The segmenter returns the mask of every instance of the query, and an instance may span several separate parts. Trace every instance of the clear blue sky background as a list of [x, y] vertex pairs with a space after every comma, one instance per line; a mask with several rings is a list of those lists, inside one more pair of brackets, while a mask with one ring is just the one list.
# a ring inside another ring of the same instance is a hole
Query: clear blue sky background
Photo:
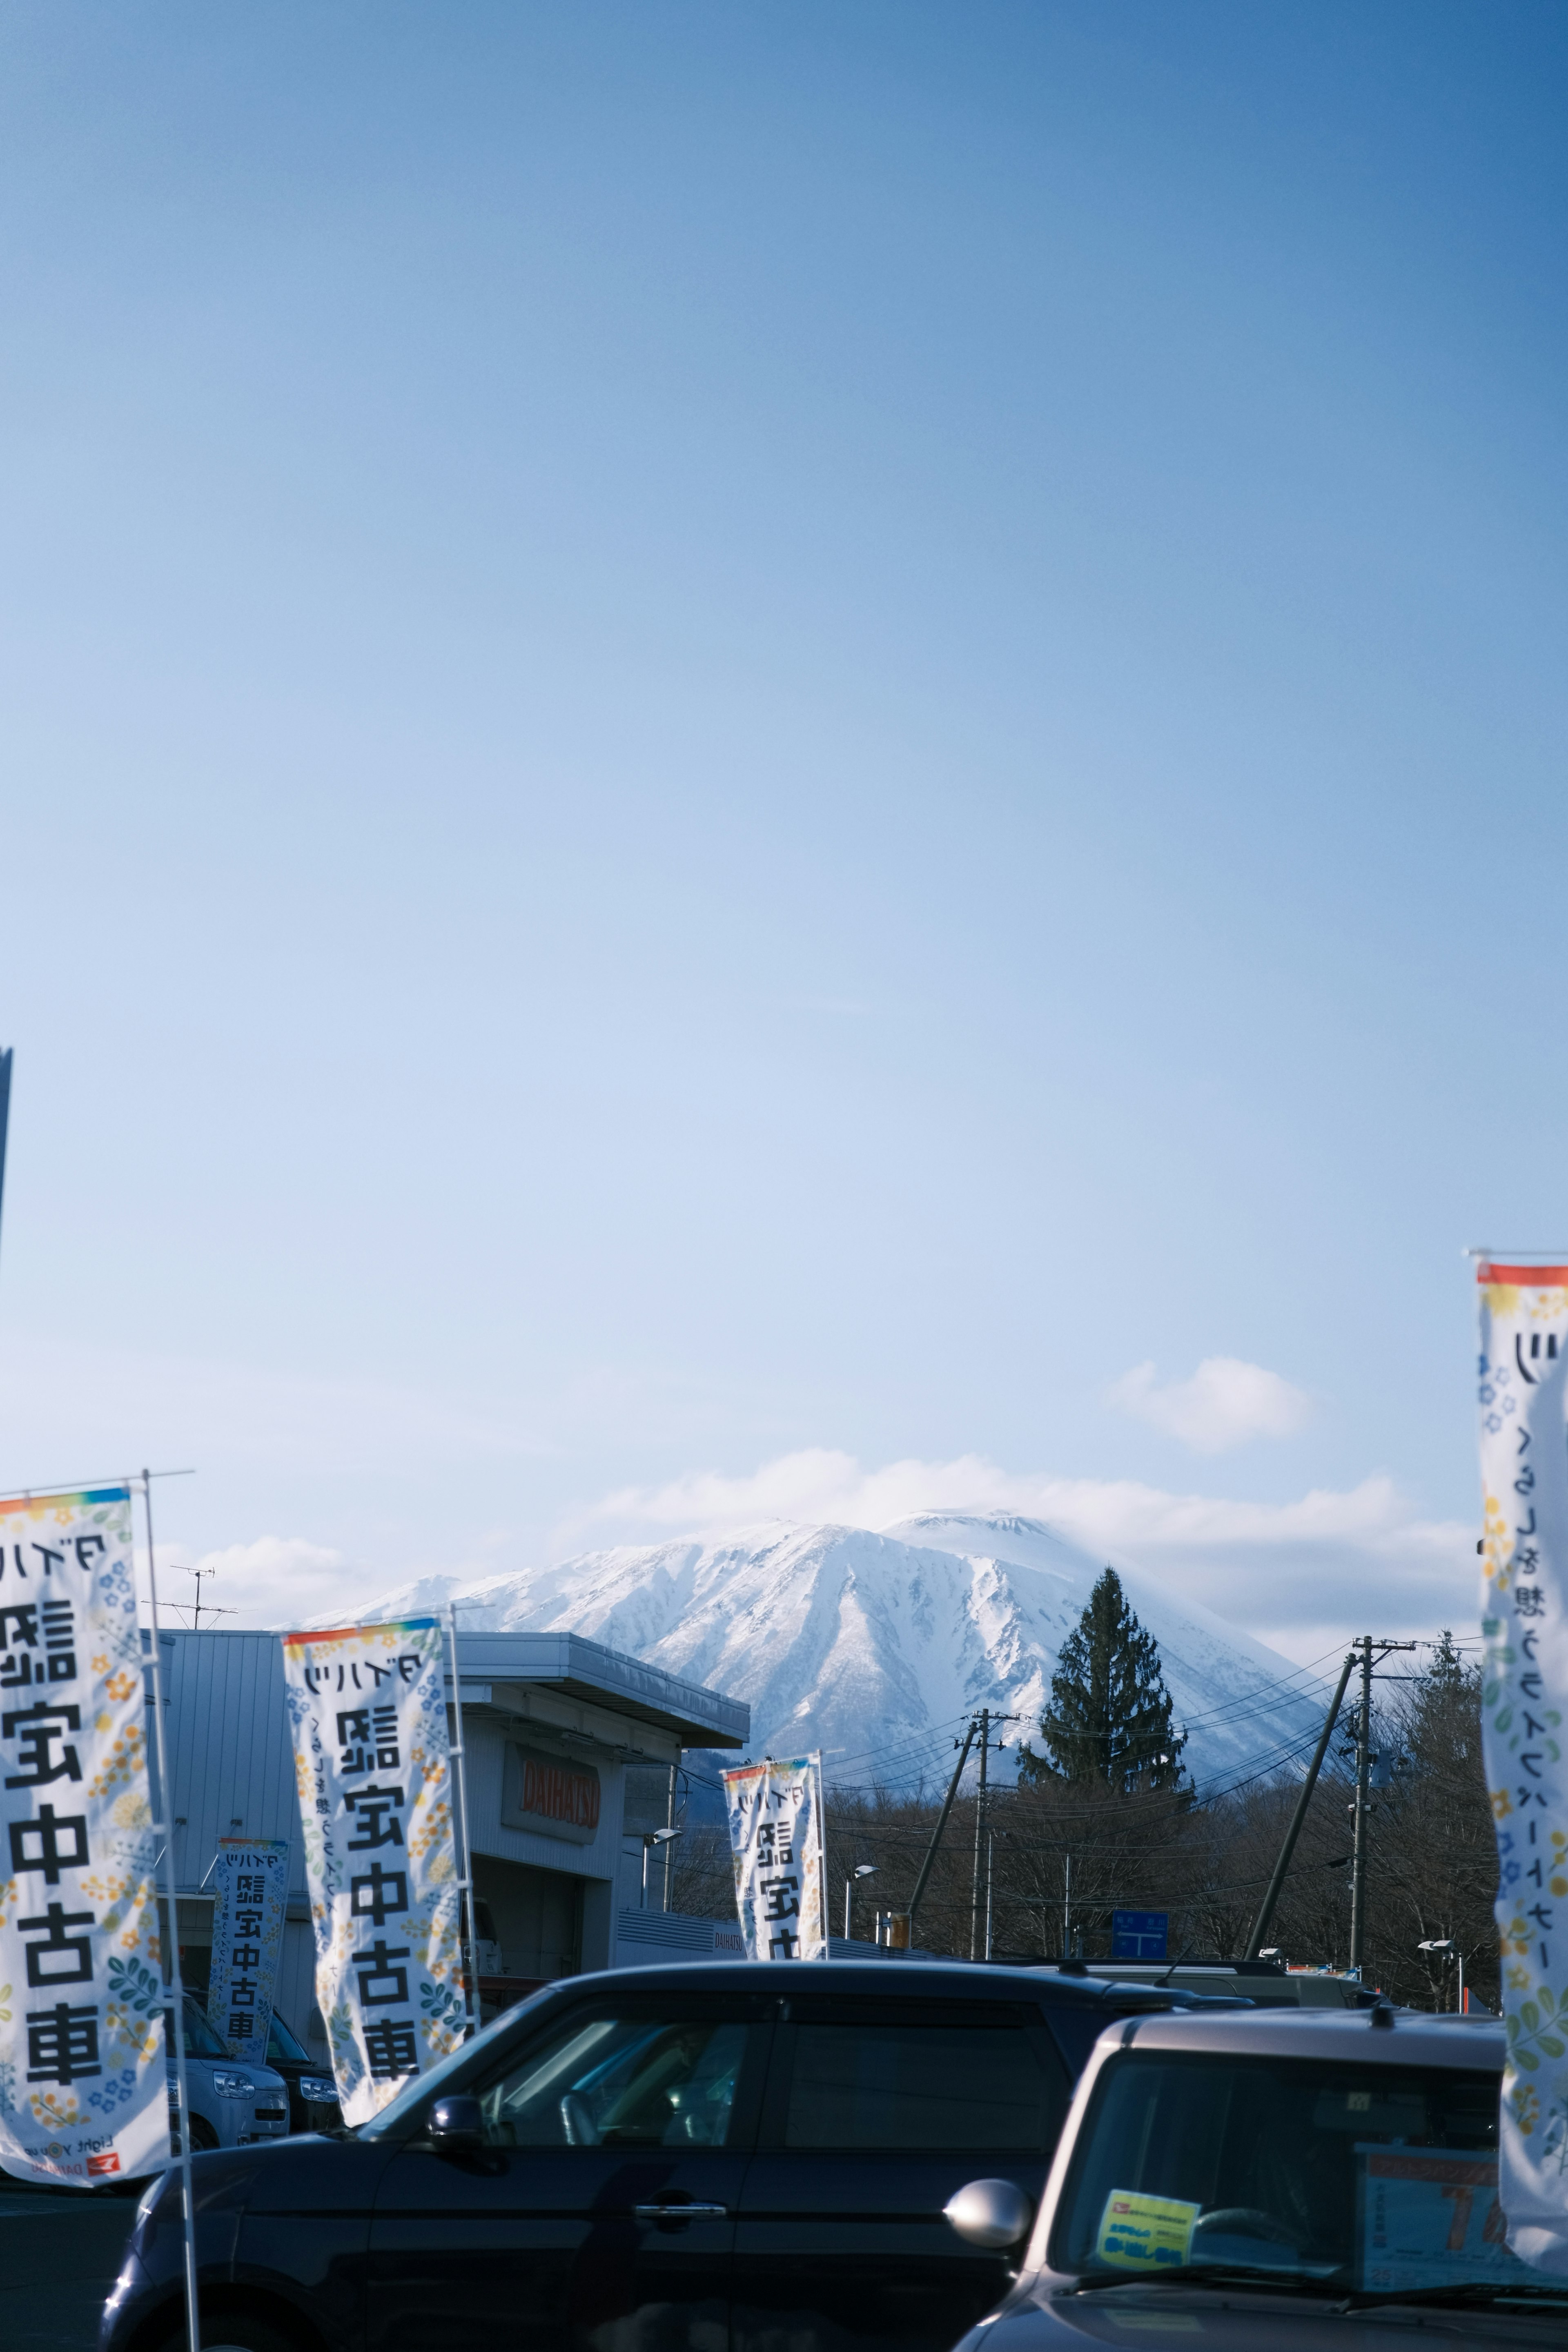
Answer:
[[[295, 1537], [386, 1570], [534, 1559], [569, 1512], [611, 1489], [834, 1446], [872, 1466], [906, 1454], [1278, 1503], [1385, 1472], [1427, 1517], [1475, 1516], [1465, 1242], [1568, 1244], [1563, 986], [1567, 16], [1551, 5], [14, 5], [0, 21], [0, 1040], [17, 1051], [0, 1293], [0, 1481], [17, 1486], [160, 1459], [201, 1469], [165, 1501], [170, 1535], [195, 1550]], [[1207, 1462], [1105, 1402], [1135, 1362], [1174, 1379], [1216, 1353], [1267, 1366], [1315, 1399], [1305, 1428]]]

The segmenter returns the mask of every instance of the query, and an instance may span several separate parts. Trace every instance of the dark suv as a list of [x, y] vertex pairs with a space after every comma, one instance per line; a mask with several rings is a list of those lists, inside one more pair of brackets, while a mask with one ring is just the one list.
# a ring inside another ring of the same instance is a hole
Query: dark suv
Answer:
[[[896, 2341], [900, 2352], [942, 2352], [1005, 2288], [1005, 2255], [966, 2244], [942, 2218], [954, 2191], [978, 2176], [1005, 2174], [1037, 2200], [1075, 2083], [1103, 2026], [1124, 2015], [1214, 2004], [1165, 1990], [989, 1968], [828, 1962], [806, 1968], [721, 1964], [598, 1974], [554, 1985], [501, 2018], [358, 2130], [195, 2159], [204, 2338], [225, 2347], [350, 2352], [598, 2352], [620, 2345], [678, 2352], [837, 2352]], [[123, 2271], [103, 2315], [100, 2352], [151, 2352], [183, 2341], [178, 2176], [165, 2176], [142, 2200]]]

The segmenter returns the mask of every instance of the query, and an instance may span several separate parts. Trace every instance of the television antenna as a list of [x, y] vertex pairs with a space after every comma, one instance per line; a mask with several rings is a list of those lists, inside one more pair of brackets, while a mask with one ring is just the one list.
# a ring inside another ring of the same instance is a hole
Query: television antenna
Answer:
[[239, 1613], [237, 1610], [205, 1602], [203, 1597], [202, 1579], [216, 1576], [216, 1568], [195, 1567], [185, 1570], [196, 1579], [196, 1592], [191, 1630], [198, 1631], [204, 1612], [210, 1617]]

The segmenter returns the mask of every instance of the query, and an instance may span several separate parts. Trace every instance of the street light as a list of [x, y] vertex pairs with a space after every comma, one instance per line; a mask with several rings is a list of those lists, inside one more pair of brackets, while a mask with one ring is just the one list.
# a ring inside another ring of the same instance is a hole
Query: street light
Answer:
[[665, 1846], [683, 1833], [681, 1828], [667, 1828], [642, 1833], [643, 1854], [642, 1861], [642, 1886], [641, 1907], [646, 1910], [647, 1906], [648, 1868], [651, 1852], [657, 1847]]
[[1463, 1968], [1463, 1955], [1451, 1937], [1438, 1939], [1424, 1939], [1416, 1946], [1419, 1951], [1426, 1953], [1439, 1953], [1451, 1955], [1458, 1962], [1457, 2010], [1462, 2012], [1465, 2007]]
[[856, 1866], [852, 1874], [845, 1880], [845, 1914], [844, 1935], [846, 1941], [851, 1938], [851, 1908], [853, 1889], [858, 1881], [876, 1874], [876, 1865], [862, 1864]]

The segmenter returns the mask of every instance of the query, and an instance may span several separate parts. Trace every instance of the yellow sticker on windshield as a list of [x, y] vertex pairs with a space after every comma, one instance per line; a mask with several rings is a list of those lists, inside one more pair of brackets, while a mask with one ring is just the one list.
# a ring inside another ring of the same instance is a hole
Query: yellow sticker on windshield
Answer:
[[1202, 2210], [1201, 2204], [1113, 2189], [1108, 2197], [1097, 2241], [1096, 2252], [1104, 2263], [1144, 2272], [1184, 2265], [1188, 2259], [1194, 2226]]

